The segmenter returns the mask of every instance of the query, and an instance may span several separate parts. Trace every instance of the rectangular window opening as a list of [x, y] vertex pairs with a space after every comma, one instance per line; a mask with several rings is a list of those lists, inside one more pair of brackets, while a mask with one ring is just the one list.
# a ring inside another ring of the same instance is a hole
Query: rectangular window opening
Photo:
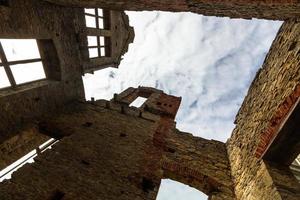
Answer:
[[26, 164], [27, 163], [33, 163], [35, 157], [49, 149], [51, 149], [53, 145], [60, 141], [52, 138], [51, 139], [42, 144], [34, 150], [33, 150], [21, 158], [4, 169], [0, 171], [0, 182], [5, 181], [3, 180], [11, 179], [11, 177], [12, 173], [16, 171]]
[[98, 16], [103, 17], [103, 9], [98, 9]]
[[104, 36], [100, 36], [100, 46], [105, 46], [105, 37]]
[[[89, 58], [111, 57], [111, 44], [110, 37], [106, 37], [102, 35], [101, 36], [101, 31], [100, 33], [92, 36], [91, 35], [87, 36], [88, 49], [89, 53]], [[88, 28], [103, 29], [107, 30], [110, 28], [110, 24], [109, 20], [110, 18], [110, 13], [108, 10], [104, 10], [100, 8], [86, 8], [84, 9], [86, 21], [86, 25]]]
[[87, 37], [89, 53], [89, 58], [110, 57], [111, 56], [110, 43], [110, 37], [98, 36], [89, 36]]
[[40, 59], [40, 54], [38, 48], [37, 43], [35, 39], [0, 39], [0, 41], [4, 50], [6, 58], [8, 62], [13, 61], [23, 60], [36, 59]]
[[100, 49], [101, 57], [105, 57], [106, 56], [105, 47], [101, 47]]
[[16, 84], [21, 84], [39, 80], [45, 79], [46, 77], [42, 62], [34, 62], [36, 63], [19, 64], [15, 65], [11, 65], [11, 70], [16, 82]]
[[91, 46], [97, 46], [98, 44], [97, 40], [97, 36], [87, 36], [88, 44], [89, 48]]
[[84, 10], [86, 14], [96, 15], [95, 14], [95, 9], [93, 8], [85, 8]]
[[95, 58], [99, 57], [98, 48], [89, 48], [89, 58]]
[[107, 30], [110, 29], [110, 13], [109, 11], [98, 8], [85, 8], [84, 11], [85, 15], [86, 25], [88, 28], [103, 29]]
[[128, 106], [133, 107], [134, 107], [138, 108], [142, 106], [147, 100], [147, 98], [142, 97], [138, 97]]
[[98, 18], [98, 25], [99, 29], [104, 29], [104, 22], [103, 18]]
[[5, 71], [4, 67], [1, 67], [0, 65], [0, 89], [4, 88], [9, 87], [11, 86], [8, 78]]
[[90, 28], [96, 28], [96, 18], [91, 16], [86, 15], [85, 18], [86, 22], [86, 26]]
[[0, 39], [0, 60], [1, 58], [0, 67], [0, 88], [14, 87], [20, 84], [41, 80], [46, 78], [46, 74], [44, 68], [37, 43], [36, 39]]

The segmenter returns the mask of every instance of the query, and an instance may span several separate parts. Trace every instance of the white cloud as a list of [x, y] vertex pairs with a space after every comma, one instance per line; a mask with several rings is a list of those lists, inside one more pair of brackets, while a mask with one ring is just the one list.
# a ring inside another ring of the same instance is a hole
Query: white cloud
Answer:
[[190, 13], [146, 12], [128, 12], [131, 25], [135, 27], [136, 37], [134, 43], [130, 45], [129, 51], [124, 57], [119, 69], [108, 69], [96, 72], [94, 76], [89, 74], [84, 77], [87, 98], [93, 97], [110, 99], [114, 93], [118, 93], [130, 86], [136, 87], [140, 85], [156, 87], [163, 90], [167, 93], [184, 97], [177, 118], [179, 128], [205, 138], [226, 141], [231, 132], [235, 115], [257, 70], [261, 65], [281, 22], [258, 20], [245, 20], [211, 17], [206, 17]]

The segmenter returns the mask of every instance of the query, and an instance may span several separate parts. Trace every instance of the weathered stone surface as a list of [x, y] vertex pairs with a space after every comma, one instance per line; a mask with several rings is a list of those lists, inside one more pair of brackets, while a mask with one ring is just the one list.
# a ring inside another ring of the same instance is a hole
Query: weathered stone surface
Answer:
[[[40, 155], [34, 164], [29, 164], [14, 173], [13, 179], [0, 184], [0, 199], [99, 199], [140, 199], [155, 200], [161, 178], [170, 178], [192, 186], [209, 195], [210, 200], [228, 200], [232, 199], [267, 200], [300, 199], [300, 186], [286, 165], [271, 162], [264, 157], [278, 135], [278, 131], [289, 116], [300, 96], [300, 2], [295, 0], [252, 1], [246, 0], [175, 0], [138, 0], [119, 0], [113, 1], [105, 0], [52, 0], [42, 1], [34, 0], [22, 1], [0, 1], [0, 38], [37, 38], [48, 80], [22, 85], [16, 88], [0, 91], [0, 168], [4, 167], [37, 146], [50, 136], [62, 140], [51, 149]], [[190, 11], [207, 15], [223, 16], [243, 18], [257, 18], [287, 20], [281, 28], [266, 58], [262, 68], [258, 73], [236, 118], [236, 128], [227, 144], [195, 137], [176, 129], [174, 119], [180, 104], [181, 98], [167, 95], [159, 90], [145, 87], [131, 88], [120, 94], [116, 94], [110, 102], [105, 100], [85, 102], [81, 75], [85, 72], [90, 72], [110, 66], [115, 67], [128, 49], [128, 43], [132, 42], [134, 34], [123, 11], [117, 10], [140, 10]], [[97, 31], [85, 28], [83, 7], [100, 7], [115, 10], [110, 12], [112, 23], [111, 31], [101, 30]], [[98, 34], [114, 38], [112, 58], [88, 60], [86, 36]], [[139, 108], [130, 107], [129, 105], [138, 95], [149, 99]]]
[[23, 130], [21, 133], [17, 134], [13, 137], [1, 144], [0, 145], [0, 170], [11, 164], [23, 156], [36, 148], [41, 144], [45, 142], [51, 138], [39, 133], [39, 131], [35, 128], [30, 127], [30, 128]]
[[103, 199], [155, 199], [159, 188], [161, 178], [170, 178], [190, 185], [210, 195], [220, 194], [223, 199], [234, 199], [233, 188], [230, 171], [229, 161], [227, 156], [225, 143], [207, 140], [195, 137], [190, 134], [181, 132], [176, 129], [173, 117], [162, 115], [155, 121], [144, 119], [140, 116], [128, 115], [121, 111], [114, 110], [103, 106], [103, 101], [97, 102], [78, 103], [65, 108], [64, 112], [45, 121], [49, 124], [46, 134], [51, 134], [51, 131], [65, 135], [53, 148], [40, 155], [33, 164], [29, 164], [13, 174], [12, 180], [3, 182], [0, 186], [0, 193], [3, 199], [48, 199], [58, 191], [64, 195], [64, 199], [94, 199], [99, 196]]
[[[27, 123], [32, 123], [34, 119], [38, 119], [43, 115], [61, 109], [65, 103], [79, 99], [84, 99], [84, 95], [83, 86], [81, 78], [82, 71], [81, 70], [79, 53], [77, 47], [76, 33], [73, 21], [76, 15], [82, 9], [70, 8], [66, 8], [35, 0], [21, 1], [16, 1], [12, 0], [7, 7], [0, 6], [0, 38], [10, 38], [14, 39], [35, 38], [42, 42], [49, 41], [55, 46], [55, 52], [58, 56], [59, 64], [59, 70], [55, 77], [49, 77], [49, 80], [26, 84], [17, 87], [13, 89], [0, 90], [0, 105], [1, 109], [0, 116], [0, 142], [4, 141], [15, 134]], [[55, 67], [50, 70], [54, 71]]]
[[223, 0], [225, 1], [217, 0], [109, 0], [45, 0], [57, 4], [78, 7], [76, 6], [85, 7], [93, 7], [102, 6], [102, 7], [114, 10], [131, 10], [135, 11], [152, 10], [157, 10], [177, 12], [192, 12], [210, 16], [216, 16], [236, 18], [244, 18], [248, 19], [255, 18], [259, 18], [281, 20], [285, 20], [291, 18], [300, 18], [300, 3], [296, 0], [268, 0], [270, 1], [262, 0]]
[[[85, 73], [93, 73], [94, 71], [103, 69], [108, 67], [112, 67], [117, 68], [122, 60], [122, 56], [128, 51], [129, 44], [133, 42], [135, 36], [133, 28], [129, 24], [129, 19], [127, 15], [122, 11], [109, 11], [109, 17], [103, 19], [109, 21], [109, 25], [108, 29], [99, 30], [99, 29], [85, 27], [85, 18], [83, 14], [83, 8], [82, 13], [78, 16], [79, 28], [80, 47], [80, 51], [82, 59], [82, 63], [83, 69]], [[89, 59], [87, 36], [102, 36], [110, 39], [108, 40], [106, 45], [110, 50], [110, 56]]]
[[[274, 123], [274, 117], [283, 112], [289, 110], [289, 108], [282, 109], [282, 105], [297, 91], [296, 89], [300, 83], [300, 50], [299, 46], [300, 30], [300, 23], [291, 20], [284, 23], [270, 50], [262, 67], [252, 85], [236, 118], [236, 127], [233, 132], [232, 136], [228, 142], [228, 149], [232, 170], [232, 174], [234, 178], [236, 187], [235, 188], [236, 194], [238, 199], [293, 199], [297, 192], [293, 194], [293, 189], [289, 194], [289, 198], [284, 198], [280, 191], [276, 189], [271, 177], [263, 161], [257, 156], [257, 152], [261, 152], [260, 145], [262, 141], [271, 142], [265, 139], [266, 130], [273, 126], [278, 127], [278, 123]], [[276, 134], [275, 130], [270, 134]], [[278, 116], [285, 116], [284, 113]], [[294, 106], [290, 102], [289, 106]]]
[[88, 54], [87, 43], [87, 30], [84, 15], [84, 9], [80, 8], [69, 8], [56, 5], [44, 1], [36, 0], [19, 1], [17, 0], [11, 0], [4, 4], [0, 4], [0, 38], [21, 39], [25, 39], [32, 38], [37, 40], [47, 77], [47, 80], [39, 81], [18, 86], [14, 88], [4, 89], [0, 90], [0, 144], [9, 138], [14, 136], [28, 124], [33, 124], [44, 116], [60, 110], [67, 104], [73, 101], [84, 100], [84, 90], [81, 76], [85, 73], [111, 66], [117, 67], [123, 54], [128, 50], [128, 44], [133, 41], [134, 33], [132, 27], [129, 26], [129, 21], [127, 15], [121, 11], [111, 11], [111, 30], [106, 30], [111, 38], [112, 46], [112, 56], [93, 60], [87, 59]]

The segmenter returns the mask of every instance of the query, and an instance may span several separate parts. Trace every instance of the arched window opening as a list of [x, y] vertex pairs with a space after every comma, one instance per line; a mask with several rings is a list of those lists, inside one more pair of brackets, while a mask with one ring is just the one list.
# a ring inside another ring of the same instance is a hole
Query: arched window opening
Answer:
[[183, 184], [179, 182], [168, 179], [162, 179], [157, 198], [156, 200], [187, 200], [185, 199], [192, 200], [207, 200], [208, 198], [208, 196], [198, 190], [191, 187], [187, 185]]

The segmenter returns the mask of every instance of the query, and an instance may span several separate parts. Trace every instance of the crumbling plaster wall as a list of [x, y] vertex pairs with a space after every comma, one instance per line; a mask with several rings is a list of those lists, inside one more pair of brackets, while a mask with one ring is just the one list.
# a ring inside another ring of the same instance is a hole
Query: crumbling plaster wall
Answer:
[[297, 184], [293, 186], [284, 185], [284, 174], [281, 175], [282, 185], [278, 184], [274, 181], [277, 177], [272, 177], [273, 172], [268, 170], [264, 162], [257, 154], [260, 152], [259, 145], [265, 138], [266, 131], [278, 126], [278, 115], [281, 116], [296, 103], [291, 99], [297, 99], [300, 95], [300, 24], [293, 20], [288, 20], [282, 26], [266, 58], [262, 68], [258, 73], [248, 92], [243, 104], [236, 118], [236, 126], [230, 139], [227, 144], [229, 157], [231, 163], [232, 173], [235, 183], [235, 190], [238, 199], [300, 199], [297, 195]]

